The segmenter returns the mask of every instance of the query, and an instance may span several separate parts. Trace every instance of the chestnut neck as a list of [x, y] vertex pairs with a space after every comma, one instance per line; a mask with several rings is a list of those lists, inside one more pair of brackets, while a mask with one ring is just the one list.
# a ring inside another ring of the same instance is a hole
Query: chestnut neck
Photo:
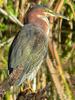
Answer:
[[49, 33], [49, 23], [47, 18], [45, 17], [44, 16], [44, 12], [43, 14], [44, 10], [39, 8], [37, 9], [36, 9], [32, 11], [28, 14], [28, 22], [33, 24], [39, 27], [47, 34]]

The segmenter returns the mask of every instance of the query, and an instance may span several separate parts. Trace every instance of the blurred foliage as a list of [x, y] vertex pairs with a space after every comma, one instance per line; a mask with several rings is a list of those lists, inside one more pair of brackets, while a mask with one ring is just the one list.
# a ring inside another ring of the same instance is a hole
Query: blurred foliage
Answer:
[[[63, 21], [59, 20], [57, 23], [53, 23], [55, 24], [54, 26], [56, 27], [53, 27], [53, 31], [56, 35], [55, 35], [56, 42], [59, 44], [57, 44], [59, 48], [58, 49], [60, 56], [63, 68], [69, 75], [71, 77], [72, 75], [75, 76], [75, 1], [73, 0], [64, 0], [64, 4], [63, 5], [60, 9], [61, 9], [60, 12], [61, 13], [71, 19], [71, 21], [69, 22], [65, 20], [62, 20]], [[0, 14], [0, 82], [1, 82], [7, 78], [8, 76], [8, 55], [10, 44], [12, 43], [12, 39], [11, 38], [17, 34], [17, 33], [20, 29], [19, 25], [17, 25], [14, 23], [6, 16], [1, 13]], [[20, 17], [20, 10], [22, 10], [21, 8], [22, 0], [6, 0], [8, 2], [4, 2], [6, 1], [4, 0], [0, 0], [0, 7], [5, 10], [8, 14], [16, 16], [20, 21], [19, 15]], [[43, 75], [47, 78], [43, 78], [44, 82], [52, 81], [51, 82], [51, 90], [50, 88], [51, 93], [49, 97], [49, 100], [51, 97], [51, 100], [59, 100], [58, 95], [56, 92], [56, 90], [53, 83], [52, 79], [48, 71], [48, 69], [44, 69], [46, 70], [44, 71], [45, 75]], [[54, 8], [53, 8], [57, 3], [57, 2], [61, 1], [58, 5], [58, 7], [63, 0], [30, 0], [33, 1], [31, 2], [27, 1], [26, 4], [27, 2], [26, 6], [29, 2], [31, 4], [32, 2], [35, 4], [39, 4], [48, 5], [48, 8], [49, 7], [54, 10]], [[10, 92], [7, 92], [4, 98], [4, 100], [10, 100], [11, 96]], [[40, 77], [40, 79], [39, 78], [36, 80], [40, 80], [38, 83], [38, 85], [37, 85], [39, 88], [39, 83], [40, 81], [40, 84], [42, 84], [41, 80], [43, 76], [42, 73], [38, 75], [36, 75]], [[58, 22], [61, 22], [62, 24], [61, 23], [60, 29], [61, 27], [61, 32], [59, 28], [59, 24]], [[49, 5], [50, 4], [52, 4], [51, 7]], [[56, 31], [59, 32], [56, 34]], [[42, 86], [40, 85], [40, 87], [44, 87]], [[18, 11], [15, 10], [18, 9]], [[59, 36], [58, 34], [59, 33], [60, 33]], [[56, 98], [56, 99], [53, 98], [57, 97]], [[25, 21], [24, 19], [23, 22]], [[9, 40], [10, 38], [10, 42]], [[74, 48], [73, 46], [74, 44]]]
[[2, 0], [0, 0], [0, 8], [2, 6], [4, 1]]
[[8, 26], [3, 23], [0, 23], [0, 31], [2, 31], [2, 32], [7, 30], [8, 28]]
[[14, 8], [14, 5], [12, 0], [8, 0], [7, 7], [6, 5], [6, 10], [11, 16], [12, 14], [17, 17], [18, 14], [16, 12]]

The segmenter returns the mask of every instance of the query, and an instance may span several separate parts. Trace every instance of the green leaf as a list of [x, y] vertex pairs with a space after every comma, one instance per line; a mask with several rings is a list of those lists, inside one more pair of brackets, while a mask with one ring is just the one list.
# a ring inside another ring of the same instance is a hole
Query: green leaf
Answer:
[[67, 3], [67, 0], [64, 0], [64, 4]]
[[10, 100], [11, 93], [9, 91], [7, 92], [6, 93], [4, 97], [4, 100]]
[[9, 27], [5, 24], [4, 23], [0, 23], [0, 31], [2, 31], [2, 32], [7, 30], [8, 28]]
[[42, 4], [48, 4], [49, 0], [42, 0]]
[[12, 0], [8, 0], [8, 3], [6, 8], [7, 12], [11, 15], [13, 15], [17, 16], [19, 14], [16, 13], [14, 5]]

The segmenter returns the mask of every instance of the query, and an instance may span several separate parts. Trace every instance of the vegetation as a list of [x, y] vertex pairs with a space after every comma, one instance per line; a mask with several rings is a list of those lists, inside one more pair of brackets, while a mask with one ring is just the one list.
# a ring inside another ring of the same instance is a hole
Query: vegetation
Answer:
[[31, 86], [33, 90], [35, 90], [34, 92], [25, 88], [28, 88], [24, 85], [17, 89], [17, 86], [15, 89], [14, 87], [7, 91], [3, 97], [3, 100], [15, 100], [13, 99], [20, 100], [30, 100], [30, 98], [32, 98], [31, 100], [71, 100], [75, 100], [75, 27], [75, 1], [73, 0], [0, 0], [0, 83], [1, 83], [9, 76], [8, 71], [8, 54], [10, 46], [14, 38], [19, 30], [21, 29], [22, 25], [26, 23], [26, 17], [27, 13], [31, 7], [37, 4], [42, 5], [46, 5], [53, 11], [57, 13], [60, 13], [70, 19], [69, 21], [64, 19], [53, 17], [51, 15], [49, 19], [50, 23], [50, 32], [49, 51], [49, 57], [45, 60], [41, 66], [41, 68], [36, 77], [31, 83]]

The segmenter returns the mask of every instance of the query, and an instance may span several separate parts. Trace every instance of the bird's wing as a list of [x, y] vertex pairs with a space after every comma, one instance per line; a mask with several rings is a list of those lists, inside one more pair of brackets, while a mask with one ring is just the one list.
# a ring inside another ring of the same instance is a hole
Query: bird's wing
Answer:
[[12, 47], [9, 59], [10, 59], [9, 66], [10, 64], [9, 68], [13, 68], [13, 69], [17, 67], [18, 65], [22, 65], [24, 66], [24, 70], [21, 76], [20, 77], [21, 80], [24, 75], [28, 75], [32, 73], [33, 71], [37, 69], [37, 67], [41, 62], [46, 54], [47, 50], [47, 41], [46, 34], [39, 28], [30, 24], [27, 25], [25, 25], [21, 31], [20, 33], [19, 31], [19, 33], [12, 45]]

